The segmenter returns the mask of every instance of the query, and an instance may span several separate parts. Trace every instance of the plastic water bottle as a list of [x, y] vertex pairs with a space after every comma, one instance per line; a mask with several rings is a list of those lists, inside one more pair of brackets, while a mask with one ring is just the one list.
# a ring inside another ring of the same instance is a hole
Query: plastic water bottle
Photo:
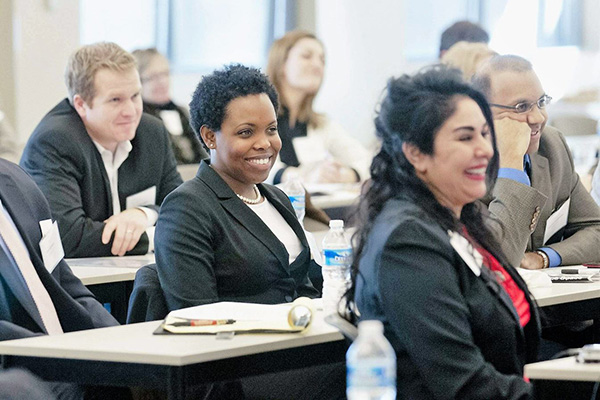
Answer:
[[351, 280], [352, 248], [350, 242], [344, 234], [344, 222], [341, 220], [331, 220], [329, 224], [330, 229], [323, 240], [323, 264], [322, 268], [323, 282], [323, 291], [322, 295], [323, 303], [323, 309], [327, 315], [337, 313], [340, 301], [343, 296], [351, 284]]
[[289, 176], [289, 179], [284, 183], [283, 189], [289, 198], [292, 205], [296, 214], [298, 220], [303, 226], [303, 221], [305, 214], [305, 190], [298, 175], [297, 174], [293, 174]]
[[383, 324], [376, 320], [366, 320], [359, 323], [359, 335], [350, 347], [346, 355], [347, 377], [347, 400], [396, 400], [396, 356], [394, 350], [383, 334]]

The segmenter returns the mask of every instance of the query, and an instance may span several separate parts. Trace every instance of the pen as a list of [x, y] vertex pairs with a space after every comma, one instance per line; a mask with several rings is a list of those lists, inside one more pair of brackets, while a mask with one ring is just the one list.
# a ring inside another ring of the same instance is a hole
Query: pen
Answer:
[[193, 319], [195, 320], [190, 320], [174, 322], [168, 325], [175, 326], [202, 326], [223, 325], [232, 324], [236, 322], [235, 320], [231, 319], [214, 320], [202, 319]]

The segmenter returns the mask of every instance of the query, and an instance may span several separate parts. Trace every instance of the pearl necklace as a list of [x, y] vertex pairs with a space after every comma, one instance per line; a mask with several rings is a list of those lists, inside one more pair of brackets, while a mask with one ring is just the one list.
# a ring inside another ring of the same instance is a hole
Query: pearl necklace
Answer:
[[248, 204], [253, 204], [251, 205], [258, 204], [262, 199], [262, 197], [260, 192], [256, 185], [253, 185], [253, 188], [256, 195], [256, 199], [251, 199], [249, 198], [236, 193], [236, 196], [245, 203]]

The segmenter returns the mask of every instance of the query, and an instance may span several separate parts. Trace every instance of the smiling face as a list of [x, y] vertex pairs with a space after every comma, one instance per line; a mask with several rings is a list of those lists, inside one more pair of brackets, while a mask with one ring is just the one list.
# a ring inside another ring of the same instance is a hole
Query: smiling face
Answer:
[[324, 49], [318, 40], [311, 38], [304, 38], [299, 40], [289, 51], [284, 67], [283, 75], [284, 73], [283, 85], [288, 88], [300, 91], [307, 95], [316, 94], [319, 89], [323, 79], [325, 62]]
[[430, 189], [439, 203], [452, 210], [458, 218], [463, 206], [480, 198], [486, 194], [486, 173], [488, 165], [493, 155], [493, 150], [490, 131], [485, 118], [476, 102], [466, 97], [458, 97], [456, 101], [456, 110], [439, 129], [434, 138], [433, 154], [429, 155], [422, 153], [413, 147], [413, 151], [405, 149], [405, 154], [415, 169], [417, 175]]
[[201, 131], [202, 138], [209, 148], [211, 155], [211, 165], [236, 193], [254, 198], [253, 185], [266, 180], [281, 148], [281, 142], [277, 129], [277, 118], [275, 110], [267, 94], [263, 93], [236, 98], [227, 104], [226, 113], [219, 132], [214, 132], [206, 126], [202, 126]]
[[142, 100], [140, 95], [141, 85], [137, 70], [132, 68], [122, 72], [102, 69], [97, 72], [94, 79], [95, 95], [89, 103], [83, 100], [81, 96], [76, 94], [73, 99], [74, 106], [81, 118], [90, 137], [108, 150], [114, 151], [119, 143], [134, 138], [142, 115]]
[[160, 105], [168, 103], [170, 101], [169, 90], [169, 64], [167, 59], [160, 54], [156, 54], [150, 62], [140, 78], [143, 84], [142, 91], [143, 101]]
[[[490, 75], [490, 103], [499, 104], [509, 106], [514, 106], [519, 103], [530, 103], [538, 101], [545, 93], [537, 76], [532, 70], [522, 72], [520, 71], [504, 71], [492, 72]], [[541, 109], [535, 105], [532, 109], [525, 113], [517, 113], [513, 111], [495, 107], [492, 108], [494, 119], [500, 119], [506, 117], [528, 124], [531, 130], [530, 142], [527, 150], [527, 154], [533, 154], [538, 150], [542, 132], [545, 126], [548, 116], [546, 109]]]

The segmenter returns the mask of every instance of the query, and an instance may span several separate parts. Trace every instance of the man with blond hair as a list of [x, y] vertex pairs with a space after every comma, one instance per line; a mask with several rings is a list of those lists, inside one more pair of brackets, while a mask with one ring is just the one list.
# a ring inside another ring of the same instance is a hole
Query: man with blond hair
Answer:
[[69, 59], [65, 74], [68, 97], [55, 106], [41, 121], [32, 134], [25, 148], [20, 164], [33, 178], [48, 200], [53, 215], [57, 221], [66, 257], [89, 257], [146, 253], [153, 248], [153, 235], [158, 209], [166, 195], [180, 184], [181, 180], [164, 125], [156, 118], [142, 113], [141, 85], [134, 57], [114, 43], [103, 42], [81, 47]]

